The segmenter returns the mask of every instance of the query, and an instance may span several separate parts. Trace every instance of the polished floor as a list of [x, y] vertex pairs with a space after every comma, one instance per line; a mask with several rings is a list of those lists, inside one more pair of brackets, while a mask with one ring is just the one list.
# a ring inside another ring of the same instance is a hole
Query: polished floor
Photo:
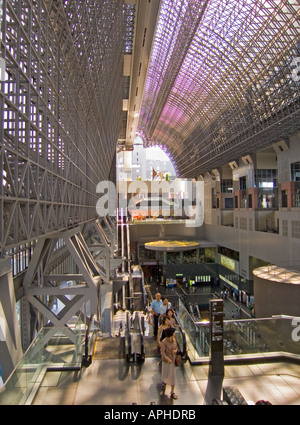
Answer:
[[284, 362], [244, 365], [226, 365], [224, 377], [210, 377], [208, 365], [193, 366], [187, 361], [182, 367], [177, 369], [177, 382], [175, 390], [178, 396], [178, 400], [173, 400], [169, 398], [170, 390], [167, 386], [165, 393], [161, 391], [160, 370], [160, 358], [155, 352], [155, 345], [153, 341], [153, 357], [151, 353], [151, 341], [147, 342], [148, 354], [143, 364], [127, 364], [122, 354], [121, 338], [116, 337], [107, 339], [99, 338], [96, 343], [92, 364], [79, 372], [47, 372], [33, 403], [37, 405], [130, 405], [134, 404], [147, 405], [154, 403], [158, 405], [211, 405], [213, 398], [222, 398], [222, 388], [228, 386], [236, 386], [249, 404], [255, 404], [259, 399], [267, 400], [274, 405], [300, 405], [300, 364]]
[[[234, 386], [238, 388], [248, 404], [254, 404], [259, 400], [267, 400], [273, 405], [300, 405], [300, 363], [286, 361], [262, 363], [243, 365], [225, 365], [225, 371], [224, 376], [210, 377], [208, 365], [192, 365], [188, 360], [181, 368], [177, 368], [177, 380], [175, 391], [178, 396], [178, 400], [170, 400], [170, 390], [168, 386], [165, 392], [161, 392], [161, 360], [156, 351], [156, 343], [152, 337], [145, 337], [145, 348], [146, 358], [143, 364], [126, 363], [124, 356], [124, 340], [121, 333], [121, 337], [117, 336], [108, 338], [104, 336], [98, 337], [94, 347], [92, 364], [78, 372], [70, 372], [53, 371], [47, 372], [33, 401], [34, 405], [85, 405], [120, 406], [136, 404], [141, 405], [149, 405], [153, 403], [160, 406], [196, 406], [211, 405], [214, 398], [223, 399], [223, 387]], [[224, 303], [225, 317], [231, 318], [232, 312], [239, 303], [228, 298]], [[121, 322], [125, 323], [125, 313], [119, 312], [115, 317], [115, 336]], [[174, 292], [161, 286], [152, 288], [151, 293], [155, 293], [157, 289], [165, 295], [170, 295]], [[244, 319], [250, 316], [247, 309], [242, 305]]]

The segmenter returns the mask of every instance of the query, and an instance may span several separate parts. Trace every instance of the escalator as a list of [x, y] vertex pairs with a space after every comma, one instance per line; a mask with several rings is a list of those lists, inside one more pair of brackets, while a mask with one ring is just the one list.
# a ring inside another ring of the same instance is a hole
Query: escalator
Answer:
[[86, 368], [90, 366], [92, 362], [92, 354], [96, 340], [98, 329], [95, 329], [94, 324], [94, 314], [92, 314], [87, 325], [87, 326], [84, 343], [84, 353], [82, 356], [82, 361], [81, 366]]
[[175, 317], [177, 324], [178, 322], [179, 327], [176, 327], [175, 336], [177, 342], [178, 348], [178, 352], [181, 356], [184, 364], [188, 359], [187, 351], [186, 336], [184, 329], [181, 326], [177, 316], [175, 312], [174, 318]]
[[131, 316], [129, 310], [126, 315], [125, 343], [125, 357], [127, 362], [142, 363], [145, 359], [144, 333], [144, 318], [138, 310]]

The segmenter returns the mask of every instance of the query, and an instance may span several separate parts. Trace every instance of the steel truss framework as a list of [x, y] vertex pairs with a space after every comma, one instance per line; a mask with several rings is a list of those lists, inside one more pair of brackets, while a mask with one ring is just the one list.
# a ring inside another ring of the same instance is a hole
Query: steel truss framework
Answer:
[[2, 0], [1, 52], [6, 64], [5, 81], [1, 82], [0, 113], [2, 123], [0, 127], [0, 172], [2, 182], [0, 186], [0, 249], [5, 250], [60, 230], [65, 230], [70, 224], [86, 222], [96, 217], [96, 185], [102, 180], [107, 180], [113, 166], [122, 107], [123, 69], [123, 12], [121, 0], [100, 1], [94, 0], [81, 1], [73, 0]]
[[300, 58], [300, 6], [298, 0], [218, 0], [163, 0], [153, 47], [138, 128], [146, 146], [161, 145], [173, 160], [180, 177], [193, 177], [248, 154], [288, 136], [300, 129], [300, 113], [299, 78], [293, 78], [296, 58]]
[[[54, 326], [58, 327], [67, 325], [71, 318], [77, 314], [80, 310], [89, 300], [93, 300], [96, 305], [91, 306], [92, 313], [97, 311], [97, 294], [100, 282], [100, 275], [97, 266], [90, 253], [79, 228], [75, 228], [60, 235], [65, 242], [66, 248], [74, 261], [73, 274], [69, 273], [56, 274], [54, 273], [49, 273], [49, 267], [52, 263], [56, 238], [45, 238], [39, 239], [35, 251], [34, 259], [30, 263], [27, 271], [25, 275], [23, 285], [24, 295], [22, 299], [22, 329], [23, 347], [27, 348], [34, 336], [34, 331], [50, 323]], [[64, 305], [64, 307], [57, 316], [52, 310], [53, 303], [58, 298]], [[71, 287], [60, 286], [65, 285], [66, 281], [71, 281], [76, 284]]]
[[[44, 326], [62, 327], [67, 325], [73, 317], [83, 315], [84, 305], [88, 306], [86, 314], [96, 313], [99, 323], [101, 316], [100, 308], [101, 298], [100, 283], [109, 283], [115, 268], [120, 265], [121, 259], [114, 258], [115, 250], [116, 232], [114, 224], [109, 217], [105, 217], [100, 220], [86, 224], [84, 233], [80, 227], [39, 239], [35, 248], [34, 255], [24, 276], [23, 283], [23, 296], [21, 300], [22, 335], [23, 347], [27, 348], [35, 335], [35, 331]], [[63, 304], [63, 308], [56, 314], [53, 310], [53, 306], [58, 300]], [[58, 253], [56, 249], [58, 238], [63, 241], [62, 248], [63, 252]], [[57, 267], [62, 263], [63, 267]]]

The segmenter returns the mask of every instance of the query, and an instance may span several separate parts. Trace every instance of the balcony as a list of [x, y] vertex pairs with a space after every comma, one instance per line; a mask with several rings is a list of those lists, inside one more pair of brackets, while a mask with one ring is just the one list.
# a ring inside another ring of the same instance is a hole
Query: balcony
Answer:
[[235, 208], [238, 209], [268, 210], [278, 210], [278, 188], [251, 188], [246, 190], [245, 189], [241, 190], [235, 191]]
[[256, 211], [255, 216], [255, 230], [257, 231], [271, 233], [279, 233], [279, 224], [277, 216], [277, 211], [271, 211], [267, 209], [264, 211]]
[[276, 188], [269, 189], [267, 188], [261, 188], [257, 189], [257, 209], [266, 209], [277, 210], [278, 208], [278, 189]]

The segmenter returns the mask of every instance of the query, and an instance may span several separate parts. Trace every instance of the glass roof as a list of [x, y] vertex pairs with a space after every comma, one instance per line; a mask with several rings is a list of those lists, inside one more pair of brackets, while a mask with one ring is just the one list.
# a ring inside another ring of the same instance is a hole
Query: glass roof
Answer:
[[[164, 145], [175, 162], [181, 176], [190, 177], [191, 170], [201, 173], [231, 160], [236, 155], [240, 156], [259, 146], [270, 144], [274, 134], [284, 137], [298, 129], [300, 120], [295, 118], [295, 113], [299, 115], [299, 82], [292, 78], [292, 63], [294, 58], [300, 56], [299, 22], [300, 8], [298, 0], [162, 0], [138, 128], [146, 146], [157, 144]], [[277, 128], [276, 123], [281, 123], [280, 133]]]

